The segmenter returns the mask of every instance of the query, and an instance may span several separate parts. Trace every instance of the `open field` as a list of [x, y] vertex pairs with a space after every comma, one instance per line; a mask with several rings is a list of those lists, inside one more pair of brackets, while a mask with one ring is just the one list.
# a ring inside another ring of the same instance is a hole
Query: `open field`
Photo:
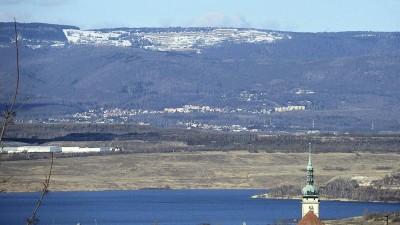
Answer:
[[[50, 190], [55, 191], [100, 190], [125, 190], [147, 188], [199, 189], [263, 189], [283, 183], [299, 184], [299, 190], [304, 183], [306, 175], [305, 170], [307, 159], [307, 153], [250, 153], [246, 151], [231, 151], [229, 152], [161, 153], [124, 154], [99, 156], [60, 158], [55, 158]], [[313, 155], [316, 184], [324, 183], [336, 176], [362, 176], [367, 182], [372, 179], [378, 178], [400, 169], [400, 153], [384, 153], [380, 154], [366, 153], [320, 153]], [[35, 160], [5, 161], [1, 163], [0, 175], [3, 179], [9, 176], [13, 176], [8, 183], [2, 184], [2, 188], [10, 192], [39, 191], [50, 164], [50, 159]]]
[[[326, 225], [375, 225], [386, 224], [385, 217], [383, 217], [376, 219], [366, 220], [361, 217], [355, 217], [353, 218], [343, 219], [339, 220], [335, 220], [323, 221]], [[389, 223], [391, 225], [400, 225], [400, 222], [394, 222], [390, 220]]]

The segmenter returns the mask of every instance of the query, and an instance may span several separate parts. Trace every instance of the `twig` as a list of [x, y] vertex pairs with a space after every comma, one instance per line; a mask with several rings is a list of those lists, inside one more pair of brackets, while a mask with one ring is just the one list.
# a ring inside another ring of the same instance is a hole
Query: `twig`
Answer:
[[[3, 150], [2, 143], [3, 138], [5, 135], [6, 129], [8, 125], [12, 124], [13, 120], [17, 113], [21, 108], [28, 101], [27, 97], [22, 104], [16, 109], [13, 109], [16, 107], [16, 103], [19, 92], [20, 74], [19, 59], [19, 55], [18, 36], [16, 19], [14, 18], [15, 41], [16, 49], [16, 67], [17, 71], [16, 80], [16, 86], [12, 101], [10, 107], [6, 106], [6, 110], [0, 115], [4, 118], [1, 125], [0, 142], [0, 146]], [[54, 154], [51, 152], [51, 163], [49, 172], [44, 181], [43, 186], [42, 193], [40, 198], [30, 218], [26, 222], [27, 225], [34, 224], [38, 221], [36, 215], [40, 207], [45, 196], [49, 191], [50, 180], [51, 176], [54, 158]], [[5, 183], [13, 177], [11, 176], [0, 183]]]
[[26, 225], [28, 225], [35, 224], [38, 220], [36, 217], [36, 215], [38, 211], [41, 206], [43, 200], [46, 194], [49, 192], [50, 180], [52, 172], [53, 163], [54, 159], [54, 153], [51, 153], [51, 163], [49, 172], [43, 183], [43, 187], [41, 196], [36, 206], [36, 207], [31, 216], [29, 219], [27, 219]]
[[[17, 71], [16, 80], [16, 86], [15, 91], [12, 102], [10, 107], [6, 106], [6, 111], [1, 115], [4, 119], [2, 123], [2, 127], [0, 135], [0, 143], [2, 143], [2, 140], [5, 134], [6, 129], [8, 125], [12, 123], [13, 118], [21, 107], [22, 105], [15, 111], [14, 109], [19, 91], [20, 76], [19, 57], [19, 56], [18, 36], [16, 19], [14, 17], [14, 27], [15, 35], [16, 55], [16, 67]], [[25, 100], [24, 105], [26, 102]]]
[[[2, 180], [1, 182], [0, 180], [0, 183], [6, 183], [14, 176], [11, 176], [7, 178]], [[7, 190], [5, 189], [1, 189], [0, 192], [4, 192]]]
[[17, 76], [15, 92], [11, 107], [10, 108], [11, 113], [15, 105], [17, 96], [18, 96], [19, 88], [20, 73], [19, 62], [19, 55], [18, 40], [17, 25], [15, 17], [14, 20], [14, 25], [15, 35], [16, 53], [16, 64]]
[[[13, 118], [19, 110], [26, 102], [26, 101], [16, 110], [14, 110], [19, 90], [20, 75], [19, 60], [19, 55], [18, 36], [16, 19], [14, 17], [15, 44], [16, 46], [16, 67], [17, 71], [16, 80], [16, 86], [14, 95], [11, 104], [9, 108], [6, 104], [6, 110], [0, 115], [4, 118], [3, 119], [1, 123], [0, 144], [0, 150], [3, 150], [2, 140], [5, 134], [5, 133], [7, 126], [11, 124]], [[10, 177], [6, 179], [1, 182], [0, 183], [5, 183], [9, 181], [12, 177], [11, 175]], [[0, 192], [4, 192], [6, 190], [0, 190]]]
[[13, 176], [12, 176], [8, 177], [8, 178], [1, 181], [0, 183], [5, 183], [9, 181]]

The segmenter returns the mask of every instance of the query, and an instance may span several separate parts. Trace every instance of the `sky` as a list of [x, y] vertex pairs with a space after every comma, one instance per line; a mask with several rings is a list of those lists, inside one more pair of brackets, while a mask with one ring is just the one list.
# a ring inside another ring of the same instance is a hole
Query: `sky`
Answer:
[[82, 29], [90, 29], [124, 27], [136, 28], [141, 27], [226, 27], [253, 28], [273, 30], [301, 32], [329, 32], [352, 31], [400, 31], [400, 0], [139, 0], [28, 0], [0, 0], [0, 22], [11, 22], [16, 18], [17, 22], [38, 22], [79, 26]]

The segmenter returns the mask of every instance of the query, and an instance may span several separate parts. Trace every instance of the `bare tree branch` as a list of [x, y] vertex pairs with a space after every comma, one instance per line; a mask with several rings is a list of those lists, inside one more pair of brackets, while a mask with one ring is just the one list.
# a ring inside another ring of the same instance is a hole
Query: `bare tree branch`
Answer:
[[[13, 123], [13, 119], [16, 115], [16, 114], [21, 108], [28, 100], [28, 98], [24, 100], [23, 104], [21, 104], [16, 110], [16, 103], [19, 92], [20, 75], [19, 58], [19, 51], [18, 40], [17, 25], [15, 17], [14, 20], [15, 39], [16, 49], [16, 67], [17, 71], [16, 80], [16, 86], [12, 101], [9, 108], [6, 104], [6, 109], [1, 115], [3, 118], [1, 125], [0, 141], [0, 145], [1, 149], [3, 148], [2, 143], [3, 138], [5, 134], [7, 126]], [[54, 158], [54, 154], [51, 152], [51, 163], [49, 172], [45, 179], [43, 183], [43, 187], [41, 196], [30, 218], [26, 220], [26, 224], [29, 225], [37, 223], [38, 220], [36, 216], [39, 209], [46, 194], [49, 192], [50, 180], [52, 172]], [[5, 183], [9, 181], [12, 177], [12, 176], [0, 182], [1, 183]]]
[[0, 180], [0, 183], [5, 183], [9, 181], [13, 176], [11, 176], [7, 178], [2, 180], [1, 182]]
[[[1, 182], [0, 180], [0, 183], [6, 183], [14, 176], [11, 176], [7, 178], [2, 180]], [[0, 192], [4, 192], [7, 190], [5, 189], [1, 189]]]
[[[5, 134], [5, 133], [7, 126], [11, 124], [13, 120], [13, 118], [16, 114], [16, 110], [15, 112], [14, 109], [16, 103], [17, 97], [19, 90], [20, 75], [19, 62], [19, 55], [18, 36], [16, 19], [14, 17], [15, 45], [16, 43], [16, 67], [17, 71], [16, 82], [16, 87], [14, 95], [11, 104], [11, 106], [6, 105], [6, 110], [0, 115], [4, 118], [1, 122], [0, 144], [0, 150], [2, 150], [3, 149], [2, 140]], [[9, 178], [5, 179], [2, 181], [0, 183], [5, 183], [9, 181], [12, 177], [11, 175]], [[5, 190], [6, 189], [2, 189], [0, 192], [4, 192]], [[19, 111], [19, 109], [22, 105], [18, 108]]]
[[15, 17], [14, 19], [14, 25], [15, 35], [16, 53], [16, 67], [17, 73], [16, 86], [13, 100], [10, 108], [10, 112], [13, 112], [13, 109], [15, 105], [19, 90], [20, 71], [19, 64], [19, 55], [18, 40], [17, 25]]
[[36, 207], [31, 216], [29, 219], [27, 219], [26, 225], [29, 225], [34, 224], [38, 222], [38, 220], [36, 217], [36, 215], [39, 209], [46, 194], [49, 192], [50, 180], [52, 172], [53, 163], [54, 159], [54, 153], [51, 153], [51, 163], [49, 172], [45, 179], [45, 180], [43, 183], [43, 187], [41, 196], [36, 206]]
[[4, 119], [2, 123], [2, 127], [0, 135], [0, 145], [2, 142], [2, 140], [5, 134], [6, 128], [12, 121], [12, 120], [16, 113], [14, 109], [19, 91], [20, 72], [19, 63], [19, 55], [18, 36], [16, 19], [14, 17], [14, 27], [15, 35], [16, 55], [16, 67], [17, 71], [16, 80], [16, 85], [15, 92], [13, 97], [12, 102], [10, 107], [6, 106], [6, 110], [2, 115]]

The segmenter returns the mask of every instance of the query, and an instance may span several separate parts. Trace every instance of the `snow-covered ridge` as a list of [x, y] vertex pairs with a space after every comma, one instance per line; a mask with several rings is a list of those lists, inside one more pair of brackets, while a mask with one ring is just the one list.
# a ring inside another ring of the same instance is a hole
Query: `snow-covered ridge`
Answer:
[[121, 36], [127, 32], [123, 31], [116, 31], [108, 32], [94, 31], [90, 31], [70, 29], [63, 29], [63, 31], [69, 43], [78, 44], [90, 44], [107, 45], [122, 46], [126, 47], [131, 46], [131, 43], [127, 40], [121, 39]]
[[127, 47], [134, 45], [146, 49], [158, 51], [195, 51], [200, 52], [202, 48], [210, 46], [215, 46], [223, 42], [244, 43], [272, 43], [284, 39], [290, 39], [291, 37], [285, 34], [274, 32], [270, 32], [248, 29], [215, 29], [195, 30], [165, 31], [145, 32], [138, 30], [115, 30], [105, 31], [103, 30], [89, 31], [69, 29], [64, 29], [63, 31], [67, 39], [70, 44], [81, 44], [104, 45], [122, 46]]
[[176, 32], [156, 33], [149, 33], [137, 34], [140, 38], [148, 41], [150, 44], [143, 47], [147, 49], [163, 51], [172, 51], [199, 50], [203, 47], [214, 46], [226, 41], [229, 41], [235, 43], [259, 43], [263, 42], [267, 43], [271, 43], [284, 38], [290, 38], [289, 36], [255, 30], [222, 29], [213, 29], [215, 30], [201, 32], [197, 31]]

